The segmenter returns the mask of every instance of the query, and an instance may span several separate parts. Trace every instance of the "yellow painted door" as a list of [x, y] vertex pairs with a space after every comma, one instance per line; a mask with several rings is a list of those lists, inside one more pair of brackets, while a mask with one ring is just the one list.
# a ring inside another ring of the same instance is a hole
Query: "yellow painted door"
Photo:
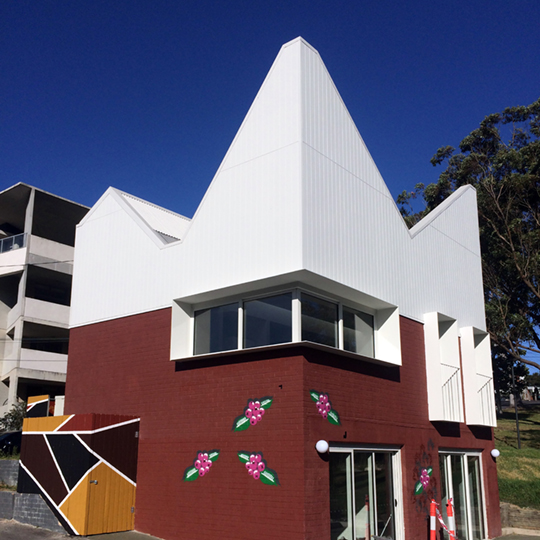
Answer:
[[89, 488], [87, 521], [85, 534], [90, 535], [130, 530], [134, 528], [135, 485], [103, 462], [93, 469], [88, 476], [89, 480]]

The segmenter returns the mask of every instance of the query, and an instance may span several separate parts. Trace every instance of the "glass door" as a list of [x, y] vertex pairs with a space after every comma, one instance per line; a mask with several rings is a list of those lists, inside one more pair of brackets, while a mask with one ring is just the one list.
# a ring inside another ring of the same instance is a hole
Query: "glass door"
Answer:
[[446, 507], [448, 500], [452, 499], [457, 537], [461, 540], [480, 540], [485, 538], [485, 532], [483, 514], [483, 506], [481, 480], [480, 456], [476, 454], [460, 453], [440, 453], [440, 469], [442, 477], [442, 513], [445, 521], [448, 525], [448, 520]]
[[330, 455], [330, 502], [331, 540], [368, 540], [373, 536], [381, 536], [395, 540], [395, 510], [397, 503], [394, 497], [394, 480], [392, 466], [392, 459], [397, 453], [349, 449], [332, 449]]

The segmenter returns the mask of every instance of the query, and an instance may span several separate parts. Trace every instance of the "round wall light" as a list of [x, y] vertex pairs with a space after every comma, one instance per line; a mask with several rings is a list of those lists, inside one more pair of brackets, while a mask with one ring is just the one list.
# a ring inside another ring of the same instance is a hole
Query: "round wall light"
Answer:
[[500, 456], [500, 451], [497, 449], [493, 449], [491, 452], [491, 456], [494, 458], [496, 458]]
[[316, 444], [315, 447], [317, 451], [318, 452], [322, 454], [328, 452], [329, 448], [329, 445], [327, 441], [323, 440], [319, 440]]

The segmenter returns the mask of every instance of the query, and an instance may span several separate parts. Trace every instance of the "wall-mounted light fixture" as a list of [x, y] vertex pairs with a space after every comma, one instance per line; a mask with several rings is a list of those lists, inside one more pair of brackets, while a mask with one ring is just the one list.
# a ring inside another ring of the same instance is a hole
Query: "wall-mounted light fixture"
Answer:
[[491, 452], [491, 456], [494, 458], [496, 458], [500, 456], [500, 451], [497, 449], [493, 449]]
[[315, 447], [317, 451], [318, 452], [322, 454], [325, 453], [327, 453], [329, 449], [329, 445], [327, 441], [323, 440], [319, 440], [316, 444]]

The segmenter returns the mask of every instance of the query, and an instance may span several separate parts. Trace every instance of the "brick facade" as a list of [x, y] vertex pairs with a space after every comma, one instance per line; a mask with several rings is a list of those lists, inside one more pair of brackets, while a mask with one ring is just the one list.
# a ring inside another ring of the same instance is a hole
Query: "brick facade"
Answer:
[[[403, 367], [388, 367], [352, 359], [306, 346], [295, 346], [251, 352], [182, 364], [169, 361], [171, 310], [166, 309], [71, 329], [65, 413], [100, 413], [134, 415], [141, 417], [135, 524], [137, 530], [170, 540], [209, 540], [218, 537], [239, 540], [301, 539], [318, 540], [330, 537], [328, 458], [317, 453], [314, 447], [316, 440], [402, 447], [403, 495], [406, 539], [426, 539], [427, 525], [425, 501], [413, 495], [419, 464], [430, 459], [434, 469], [433, 485], [439, 487], [438, 448], [482, 450], [484, 485], [490, 537], [501, 535], [495, 462], [488, 453], [493, 447], [492, 428], [470, 428], [463, 424], [434, 424], [428, 421], [423, 329], [421, 324], [401, 317]], [[280, 485], [271, 487], [251, 478], [236, 454], [240, 450], [262, 452], [269, 467], [278, 473]], [[232, 432], [233, 420], [243, 412], [248, 399], [273, 396], [274, 402], [260, 423], [243, 432]], [[220, 449], [220, 456], [208, 474], [191, 483], [182, 481], [184, 470], [193, 463], [198, 450]], [[338, 427], [322, 419], [309, 395], [310, 388], [328, 393], [342, 421]]]

